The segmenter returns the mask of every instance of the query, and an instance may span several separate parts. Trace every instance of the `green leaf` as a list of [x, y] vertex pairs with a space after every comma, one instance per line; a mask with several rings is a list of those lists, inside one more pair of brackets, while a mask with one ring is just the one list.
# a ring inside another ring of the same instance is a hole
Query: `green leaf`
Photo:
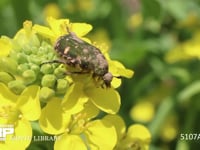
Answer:
[[185, 88], [184, 90], [179, 93], [178, 98], [180, 102], [182, 102], [186, 100], [188, 100], [193, 96], [200, 93], [200, 81], [196, 81], [194, 82]]
[[142, 12], [144, 17], [146, 18], [150, 18], [159, 19], [161, 14], [161, 8], [160, 3], [156, 0], [143, 0], [141, 1], [142, 3]]

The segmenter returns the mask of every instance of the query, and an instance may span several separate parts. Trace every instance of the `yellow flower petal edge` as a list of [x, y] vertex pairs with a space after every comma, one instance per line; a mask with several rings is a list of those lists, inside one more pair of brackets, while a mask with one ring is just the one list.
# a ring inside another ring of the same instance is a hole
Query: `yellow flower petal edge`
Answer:
[[97, 107], [101, 110], [108, 113], [113, 114], [117, 113], [120, 107], [121, 102], [119, 93], [113, 89], [111, 88], [104, 89], [98, 88], [93, 88], [95, 89], [90, 89], [86, 91], [85, 91], [88, 96], [96, 107]]
[[19, 30], [16, 34], [14, 38], [15, 39], [19, 38], [21, 35], [22, 34], [26, 35], [28, 38], [31, 34], [32, 30], [32, 22], [30, 21], [25, 21], [23, 24], [23, 28]]
[[53, 31], [51, 30], [47, 27], [39, 25], [37, 25], [37, 24], [33, 26], [33, 30], [37, 32], [37, 33], [42, 35], [46, 38], [54, 39], [55, 38], [54, 35]]
[[142, 101], [137, 103], [136, 104], [136, 105], [132, 107], [131, 112], [130, 110], [130, 115], [132, 119], [138, 122], [141, 122], [146, 123], [150, 121], [151, 121], [154, 116], [155, 110], [153, 109], [155, 109], [153, 104], [151, 103], [153, 102], [146, 101]]
[[47, 21], [50, 27], [54, 34], [58, 37], [64, 34], [66, 34], [67, 30], [67, 26], [69, 25], [69, 19], [56, 19], [52, 17], [47, 17]]
[[90, 101], [88, 101], [88, 102], [84, 104], [84, 108], [80, 113], [84, 115], [86, 117], [84, 118], [90, 119], [95, 117], [99, 114], [100, 110]]
[[79, 112], [84, 109], [84, 104], [87, 102], [88, 98], [89, 97], [84, 96], [83, 89], [83, 84], [79, 83], [74, 83], [76, 84], [71, 85], [66, 93], [62, 102], [62, 106], [63, 110], [68, 111], [73, 114]]
[[81, 37], [86, 35], [86, 34], [92, 30], [92, 26], [90, 24], [84, 23], [72, 23], [71, 25], [71, 29], [70, 27], [71, 31], [75, 32], [77, 36]]
[[75, 135], [71, 135], [66, 133], [62, 135], [58, 138], [60, 139], [56, 141], [54, 145], [54, 150], [67, 150], [65, 149], [74, 150], [87, 150], [87, 148], [85, 144], [84, 144], [82, 139], [79, 136]]
[[39, 86], [33, 85], [28, 87], [22, 92], [22, 93], [19, 98], [17, 103], [17, 107], [18, 107], [25, 118], [31, 121], [33, 121], [39, 119], [41, 112], [41, 110], [39, 98]]
[[18, 96], [14, 94], [14, 93], [10, 91], [6, 85], [2, 83], [0, 83], [0, 90], [1, 88], [0, 96], [1, 104], [11, 102], [12, 103], [16, 102], [16, 101], [18, 98]]
[[44, 132], [51, 134], [59, 134], [64, 132], [65, 131], [68, 124], [70, 120], [71, 116], [71, 114], [65, 114], [62, 109], [61, 104], [61, 99], [55, 97], [53, 98], [52, 98], [42, 110], [42, 112], [39, 121], [40, 126]]
[[131, 125], [128, 129], [127, 135], [132, 139], [139, 139], [143, 141], [147, 144], [149, 144], [149, 143], [151, 139], [151, 135], [149, 131], [145, 126], [138, 124], [133, 124], [135, 125]]
[[[67, 31], [69, 28], [70, 32], [72, 32], [76, 33], [76, 35], [80, 37], [80, 38], [89, 32], [92, 28], [93, 27], [89, 24], [83, 23], [70, 23], [69, 19], [56, 19], [52, 17], [48, 17], [47, 19], [47, 23], [48, 23], [50, 27], [40, 26], [42, 25], [37, 25], [37, 24], [33, 26], [33, 30], [37, 33], [45, 37], [50, 39], [52, 43], [56, 43], [55, 42], [59, 37], [64, 35], [67, 34], [68, 31]], [[86, 39], [86, 41], [90, 42], [90, 40]]]
[[4, 142], [7, 146], [8, 144], [11, 149], [17, 149], [21, 150], [23, 149], [25, 150], [31, 142], [32, 138], [32, 129], [31, 125], [29, 121], [25, 119], [22, 119], [17, 122], [17, 126], [14, 126], [14, 130], [15, 134], [8, 137], [10, 138]]
[[126, 127], [125, 123], [121, 117], [117, 115], [107, 115], [102, 119], [104, 120], [111, 123], [112, 124], [113, 124], [116, 130], [117, 136], [119, 141], [123, 136], [124, 136], [126, 131]]
[[122, 76], [127, 78], [131, 78], [133, 76], [134, 72], [132, 70], [128, 69], [125, 68], [124, 65], [117, 61], [109, 60], [108, 59], [109, 67], [110, 65], [109, 72], [110, 72], [115, 76]]
[[106, 120], [96, 120], [94, 121], [89, 123], [89, 126], [85, 132], [85, 134], [87, 138], [90, 148], [91, 149], [108, 150], [112, 150], [116, 144], [117, 142], [117, 134], [115, 128], [111, 123]]
[[11, 48], [12, 50], [12, 45], [10, 39], [9, 38], [5, 36], [1, 36], [0, 41], [0, 57], [4, 56], [8, 56], [8, 53], [9, 55]]

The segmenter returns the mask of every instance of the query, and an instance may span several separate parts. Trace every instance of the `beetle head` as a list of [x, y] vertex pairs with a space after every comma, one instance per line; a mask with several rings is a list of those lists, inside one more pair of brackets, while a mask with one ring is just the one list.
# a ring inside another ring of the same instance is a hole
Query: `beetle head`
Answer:
[[113, 78], [113, 76], [110, 72], [106, 72], [108, 73], [104, 74], [103, 78], [104, 84], [105, 82], [106, 87], [110, 87], [111, 86], [111, 82]]

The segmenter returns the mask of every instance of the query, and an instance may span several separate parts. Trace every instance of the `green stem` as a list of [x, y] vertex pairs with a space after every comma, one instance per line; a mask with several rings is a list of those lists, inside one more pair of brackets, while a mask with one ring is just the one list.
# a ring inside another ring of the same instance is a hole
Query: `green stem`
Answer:
[[[196, 118], [198, 118], [198, 112], [196, 108], [195, 107], [195, 103], [191, 103], [193, 104], [188, 108], [192, 108], [193, 109], [188, 109], [188, 111], [186, 113], [186, 117], [184, 126], [181, 132], [179, 133], [182, 134], [190, 134], [195, 133], [193, 129], [194, 129]], [[180, 136], [176, 146], [176, 150], [188, 150], [190, 149], [189, 144], [190, 140], [181, 140]]]
[[160, 129], [165, 121], [166, 117], [168, 116], [170, 112], [173, 108], [175, 104], [174, 99], [170, 97], [166, 97], [168, 98], [163, 99], [163, 101], [158, 109], [157, 113], [156, 114], [155, 118], [152, 122], [148, 127], [151, 133], [152, 137], [152, 141], [155, 141], [157, 139]]

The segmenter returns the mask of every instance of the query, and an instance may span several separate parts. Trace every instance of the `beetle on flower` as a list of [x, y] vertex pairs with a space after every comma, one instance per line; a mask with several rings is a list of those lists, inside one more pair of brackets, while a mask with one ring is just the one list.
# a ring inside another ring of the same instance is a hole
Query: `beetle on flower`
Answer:
[[74, 32], [70, 32], [68, 28], [67, 29], [67, 30], [69, 34], [64, 35], [58, 38], [57, 42], [55, 44], [54, 48], [60, 58], [60, 60], [53, 60], [48, 62], [44, 62], [43, 64], [50, 63], [61, 63], [73, 68], [77, 70], [69, 73], [83, 74], [88, 73], [92, 73], [93, 77], [99, 79], [103, 80], [103, 81], [106, 86], [106, 87], [110, 87], [113, 76], [109, 71], [108, 73], [108, 63], [106, 59], [99, 49], [96, 47], [84, 41], [77, 37], [77, 36]]

